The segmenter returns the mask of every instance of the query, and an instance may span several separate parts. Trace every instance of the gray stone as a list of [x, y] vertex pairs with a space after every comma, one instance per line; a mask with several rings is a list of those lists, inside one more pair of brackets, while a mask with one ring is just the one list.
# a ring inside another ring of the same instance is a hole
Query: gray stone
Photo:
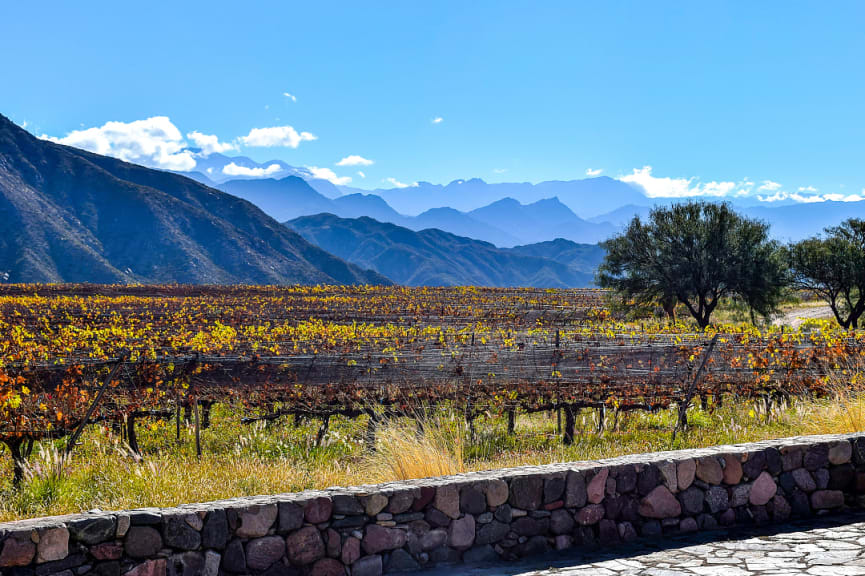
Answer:
[[477, 515], [486, 511], [487, 505], [485, 494], [473, 486], [467, 486], [462, 488], [460, 495], [460, 507], [461, 511], [467, 514]]
[[218, 576], [219, 568], [221, 561], [221, 555], [215, 551], [209, 550], [205, 553], [204, 560], [204, 567], [201, 576]]
[[194, 550], [200, 547], [201, 543], [201, 534], [190, 526], [186, 521], [184, 516], [179, 516], [171, 515], [164, 518], [163, 536], [164, 544], [169, 547], [181, 550]]
[[814, 471], [820, 468], [826, 467], [829, 463], [828, 455], [829, 449], [828, 445], [824, 444], [821, 444], [809, 447], [805, 453], [803, 461], [803, 466], [810, 471]]
[[587, 503], [587, 491], [585, 479], [582, 473], [574, 471], [567, 472], [565, 495], [565, 507], [570, 508], [581, 508]]
[[153, 556], [161, 549], [163, 544], [161, 536], [157, 530], [151, 526], [137, 526], [133, 525], [129, 530], [125, 539], [124, 545], [124, 549], [127, 555], [136, 559], [149, 557]]
[[409, 553], [401, 549], [393, 551], [390, 555], [387, 562], [386, 569], [387, 573], [394, 572], [403, 572], [416, 570], [420, 568], [418, 563]]
[[508, 524], [512, 521], [512, 508], [507, 504], [503, 504], [496, 509], [494, 513], [494, 518], [499, 521]]
[[455, 519], [459, 517], [460, 513], [459, 490], [457, 486], [453, 485], [443, 485], [437, 487], [433, 503], [434, 507], [450, 518]]
[[381, 576], [383, 572], [383, 568], [382, 557], [379, 555], [372, 555], [361, 558], [352, 565], [352, 576]]
[[250, 540], [246, 546], [246, 562], [248, 567], [254, 570], [264, 570], [268, 568], [278, 560], [285, 554], [286, 544], [282, 537], [276, 536], [269, 536]]
[[851, 461], [852, 455], [852, 446], [850, 442], [846, 440], [833, 443], [829, 446], [828, 453], [828, 460], [831, 464], [836, 465], [846, 464]]
[[703, 511], [704, 501], [704, 492], [695, 486], [692, 486], [678, 494], [678, 498], [685, 514], [694, 515], [701, 513]]
[[561, 499], [564, 493], [566, 485], [566, 481], [565, 476], [555, 476], [548, 478], [544, 481], [543, 498], [543, 504], [549, 504], [555, 502]]
[[838, 508], [842, 507], [844, 504], [844, 496], [842, 492], [837, 490], [817, 490], [811, 496], [811, 506], [816, 510]]
[[387, 507], [388, 503], [388, 498], [384, 495], [380, 493], [374, 493], [360, 499], [363, 502], [366, 515], [373, 517], [375, 516]]
[[201, 543], [202, 547], [220, 549], [224, 548], [229, 539], [229, 529], [226, 512], [218, 509], [209, 512], [206, 517], [203, 526], [201, 534]]
[[463, 562], [469, 564], [478, 563], [493, 562], [499, 560], [499, 556], [492, 545], [483, 545], [474, 547], [466, 551], [463, 556]]
[[569, 512], [563, 509], [558, 509], [553, 512], [550, 519], [550, 529], [555, 535], [572, 533], [575, 523], [575, 521]]
[[455, 520], [451, 524], [448, 530], [448, 542], [450, 546], [456, 549], [467, 549], [474, 543], [475, 537], [475, 521], [473, 516], [467, 515], [463, 517]]
[[616, 485], [616, 491], [621, 494], [629, 493], [635, 490], [637, 486], [637, 472], [634, 467], [635, 466], [627, 465], [619, 468], [615, 479]]
[[792, 471], [792, 477], [797, 487], [802, 491], [810, 493], [817, 489], [817, 486], [810, 472], [803, 468], [799, 468]]
[[543, 482], [543, 478], [536, 476], [519, 476], [512, 479], [510, 485], [510, 492], [509, 503], [514, 507], [526, 510], [534, 510], [540, 507], [542, 502]]
[[116, 522], [114, 517], [106, 516], [97, 516], [97, 517], [75, 520], [67, 524], [71, 536], [74, 540], [87, 545], [92, 545], [114, 539], [116, 532]]
[[392, 514], [400, 514], [410, 510], [415, 498], [415, 490], [401, 490], [390, 495], [387, 511]]
[[492, 544], [499, 542], [505, 538], [510, 530], [510, 525], [498, 521], [494, 521], [482, 526], [477, 530], [476, 541], [475, 543], [479, 545]]
[[334, 495], [332, 498], [332, 504], [333, 506], [332, 513], [340, 515], [359, 515], [365, 513], [365, 508], [358, 500], [358, 499], [351, 495]]
[[713, 514], [720, 512], [729, 508], [729, 499], [727, 489], [719, 486], [714, 486], [707, 490], [705, 500], [710, 512]]
[[306, 565], [311, 564], [325, 556], [325, 545], [318, 529], [311, 526], [307, 526], [290, 534], [286, 539], [286, 545], [287, 555], [290, 561], [294, 564]]
[[245, 551], [241, 540], [234, 539], [228, 544], [222, 558], [222, 569], [228, 572], [239, 573], [243, 573], [247, 571]]
[[448, 535], [447, 531], [443, 529], [434, 529], [421, 535], [420, 536], [420, 546], [423, 551], [429, 551], [443, 546], [447, 543]]
[[485, 488], [487, 503], [489, 507], [494, 508], [504, 504], [507, 502], [509, 494], [508, 484], [504, 480], [495, 479], [488, 482]]
[[732, 487], [730, 491], [731, 496], [730, 501], [730, 505], [733, 507], [739, 507], [747, 505], [749, 502], [750, 496], [751, 484], [741, 484]]
[[665, 460], [658, 463], [657, 465], [663, 484], [673, 493], [678, 492], [677, 466], [672, 460]]
[[[660, 473], [657, 467], [652, 464], [648, 464], [639, 472], [637, 482], [637, 488], [639, 495], [644, 496], [652, 492], [661, 482]], [[610, 495], [609, 490], [607, 495]]]
[[276, 504], [268, 505], [255, 505], [238, 511], [238, 515], [239, 525], [236, 531], [236, 535], [241, 538], [255, 538], [267, 535], [270, 529], [274, 524], [276, 520], [278, 512]]

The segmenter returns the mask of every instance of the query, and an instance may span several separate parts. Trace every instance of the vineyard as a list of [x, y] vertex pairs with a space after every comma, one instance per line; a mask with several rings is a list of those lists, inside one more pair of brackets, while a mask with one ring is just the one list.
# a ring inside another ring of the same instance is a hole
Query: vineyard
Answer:
[[553, 411], [564, 415], [563, 442], [573, 441], [575, 410], [589, 408], [599, 412], [652, 411], [710, 399], [716, 404], [743, 398], [771, 402], [795, 396], [819, 396], [826, 393], [826, 374], [865, 352], [863, 335], [824, 326], [793, 332], [772, 328], [760, 331], [750, 326], [722, 326], [700, 333], [693, 325], [624, 321], [607, 312], [604, 292], [596, 290], [364, 287], [235, 287], [30, 285], [0, 287], [0, 440], [14, 455], [16, 481], [35, 440], [65, 438], [71, 451], [85, 426], [99, 424], [120, 430], [131, 448], [136, 451], [136, 422], [145, 419], [175, 420], [188, 419], [205, 428], [214, 404], [227, 404], [239, 410], [245, 423], [289, 417], [320, 420], [319, 436], [325, 434], [331, 416], [368, 417], [368, 434], [374, 439], [376, 421], [390, 414], [417, 415], [444, 403], [459, 409], [469, 427], [478, 418], [492, 414], [514, 419], [514, 414]]

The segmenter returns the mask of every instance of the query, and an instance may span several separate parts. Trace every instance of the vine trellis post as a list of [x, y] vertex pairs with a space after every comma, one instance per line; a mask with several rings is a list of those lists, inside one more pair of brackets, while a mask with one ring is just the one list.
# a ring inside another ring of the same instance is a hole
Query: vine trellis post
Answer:
[[714, 350], [719, 337], [717, 332], [712, 338], [705, 353], [704, 354], [700, 365], [694, 378], [691, 382], [683, 400], [679, 406], [677, 422], [672, 434], [671, 443], [675, 442], [678, 430], [687, 426], [687, 411], [699, 383], [706, 369], [708, 361]]
[[105, 393], [110, 386], [112, 381], [122, 366], [126, 358], [125, 354], [121, 354], [118, 358], [99, 390], [96, 396], [89, 406], [83, 418], [70, 437], [65, 448], [65, 456], [69, 456], [74, 448], [84, 429], [96, 409], [103, 399]]

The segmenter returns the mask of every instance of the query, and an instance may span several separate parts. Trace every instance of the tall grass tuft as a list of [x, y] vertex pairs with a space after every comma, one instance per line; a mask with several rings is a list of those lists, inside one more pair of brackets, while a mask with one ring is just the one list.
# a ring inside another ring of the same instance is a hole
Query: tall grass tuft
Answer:
[[826, 386], [831, 392], [830, 399], [825, 407], [817, 410], [813, 410], [809, 422], [813, 433], [853, 433], [865, 430], [865, 359], [856, 357], [830, 371], [826, 377]]
[[458, 418], [453, 413], [447, 412], [438, 416], [423, 418], [418, 425], [397, 419], [391, 420], [379, 429], [375, 451], [367, 454], [362, 466], [371, 481], [386, 481], [412, 479], [454, 474], [466, 471], [465, 452], [465, 433]]

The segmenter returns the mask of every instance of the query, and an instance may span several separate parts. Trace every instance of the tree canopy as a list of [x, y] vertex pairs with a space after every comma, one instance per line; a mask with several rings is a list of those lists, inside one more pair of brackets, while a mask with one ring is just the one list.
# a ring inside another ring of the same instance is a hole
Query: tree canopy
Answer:
[[865, 220], [855, 219], [848, 219], [839, 226], [826, 228], [824, 237], [815, 237], [801, 241], [790, 246], [788, 250], [789, 261], [794, 285], [800, 288], [812, 291], [827, 302], [840, 325], [845, 328], [857, 328], [861, 317], [865, 311]]
[[783, 251], [777, 243], [769, 239], [767, 224], [740, 216], [726, 203], [689, 202], [652, 210], [646, 223], [636, 216], [623, 233], [602, 243], [607, 255], [598, 270], [597, 281], [601, 287], [613, 289], [626, 298], [641, 304], [676, 300], [684, 305], [702, 329], [709, 325], [711, 316], [723, 297], [739, 296], [756, 312], [766, 316], [777, 308], [787, 275]]

